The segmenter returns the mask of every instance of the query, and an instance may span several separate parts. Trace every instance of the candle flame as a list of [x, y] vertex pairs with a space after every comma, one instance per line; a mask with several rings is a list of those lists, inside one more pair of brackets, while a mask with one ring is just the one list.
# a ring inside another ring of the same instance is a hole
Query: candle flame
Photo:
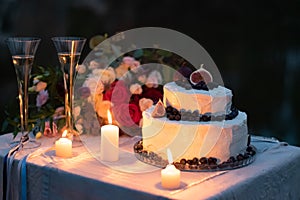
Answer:
[[109, 110], [107, 110], [107, 116], [109, 125], [110, 124], [112, 124], [112, 116]]
[[169, 164], [172, 164], [173, 163], [173, 159], [172, 154], [170, 149], [168, 147], [167, 151], [167, 155]]
[[68, 132], [67, 130], [64, 130], [62, 136], [62, 137], [66, 137]]

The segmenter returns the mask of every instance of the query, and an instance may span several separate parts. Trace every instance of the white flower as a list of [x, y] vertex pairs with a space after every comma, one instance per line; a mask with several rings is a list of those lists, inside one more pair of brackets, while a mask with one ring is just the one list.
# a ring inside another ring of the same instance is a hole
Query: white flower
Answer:
[[160, 73], [157, 71], [155, 70], [151, 72], [148, 77], [145, 84], [146, 84], [147, 87], [152, 88], [152, 87], [156, 88], [160, 85], [162, 84], [162, 77]]
[[98, 79], [96, 76], [91, 76], [87, 78], [83, 85], [84, 87], [88, 87], [90, 89], [92, 96], [95, 92], [97, 87]]
[[133, 94], [141, 94], [142, 92], [142, 88], [140, 84], [136, 83], [134, 85], [133, 83], [130, 87], [130, 92]]
[[97, 61], [92, 60], [90, 63], [88, 68], [91, 70], [95, 69], [100, 67], [100, 63], [96, 62]]
[[82, 74], [86, 72], [86, 66], [84, 65], [77, 65], [77, 72], [80, 74]]
[[41, 90], [37, 96], [36, 101], [36, 106], [39, 107], [39, 108], [47, 102], [49, 95], [47, 90]]
[[112, 67], [108, 67], [107, 69], [94, 69], [92, 73], [94, 75], [92, 76], [100, 77], [100, 81], [101, 80], [103, 84], [111, 84], [116, 78], [114, 70]]
[[143, 98], [139, 100], [139, 107], [142, 112], [146, 110], [152, 106], [153, 105], [153, 101], [151, 99], [145, 98]]

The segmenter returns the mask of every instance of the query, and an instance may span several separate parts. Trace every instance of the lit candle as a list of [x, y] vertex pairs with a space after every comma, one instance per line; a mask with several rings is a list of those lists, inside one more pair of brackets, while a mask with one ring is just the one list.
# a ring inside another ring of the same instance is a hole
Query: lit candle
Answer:
[[119, 128], [116, 126], [111, 124], [112, 122], [112, 117], [110, 112], [108, 109], [107, 113], [109, 125], [105, 125], [101, 127], [101, 143], [100, 154], [101, 160], [106, 161], [117, 161], [119, 158]]
[[72, 141], [67, 138], [66, 139], [67, 131], [68, 130], [65, 130], [62, 135], [62, 138], [61, 138], [55, 142], [55, 146], [56, 156], [63, 157], [65, 158], [72, 157]]
[[169, 164], [167, 165], [165, 169], [161, 170], [161, 183], [163, 188], [170, 189], [175, 189], [179, 188], [180, 184], [180, 170], [176, 169], [176, 168], [173, 164], [172, 165], [173, 161], [172, 155], [170, 149], [167, 149], [168, 160]]

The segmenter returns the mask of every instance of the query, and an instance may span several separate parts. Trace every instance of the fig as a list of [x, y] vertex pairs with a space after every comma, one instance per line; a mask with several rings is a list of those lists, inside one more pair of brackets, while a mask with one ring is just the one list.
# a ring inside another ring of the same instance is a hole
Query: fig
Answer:
[[196, 85], [202, 81], [204, 81], [206, 84], [213, 81], [212, 74], [211, 76], [210, 72], [205, 69], [201, 67], [201, 68], [197, 70], [192, 73], [191, 72], [190, 78], [190, 82], [194, 85]]
[[166, 113], [164, 105], [162, 101], [160, 99], [157, 104], [156, 104], [154, 109], [151, 115], [153, 116], [151, 117], [157, 118], [164, 117]]

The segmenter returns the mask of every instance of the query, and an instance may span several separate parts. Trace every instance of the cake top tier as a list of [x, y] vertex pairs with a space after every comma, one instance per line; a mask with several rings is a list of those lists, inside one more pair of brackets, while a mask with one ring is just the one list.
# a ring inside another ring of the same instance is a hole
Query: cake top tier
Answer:
[[183, 109], [193, 111], [198, 110], [202, 114], [206, 113], [219, 114], [226, 114], [230, 112], [231, 104], [232, 94], [231, 90], [224, 87], [220, 85], [210, 90], [186, 89], [183, 87], [178, 86], [175, 82], [171, 82], [164, 85], [164, 103], [165, 107], [169, 105], [179, 110]]

